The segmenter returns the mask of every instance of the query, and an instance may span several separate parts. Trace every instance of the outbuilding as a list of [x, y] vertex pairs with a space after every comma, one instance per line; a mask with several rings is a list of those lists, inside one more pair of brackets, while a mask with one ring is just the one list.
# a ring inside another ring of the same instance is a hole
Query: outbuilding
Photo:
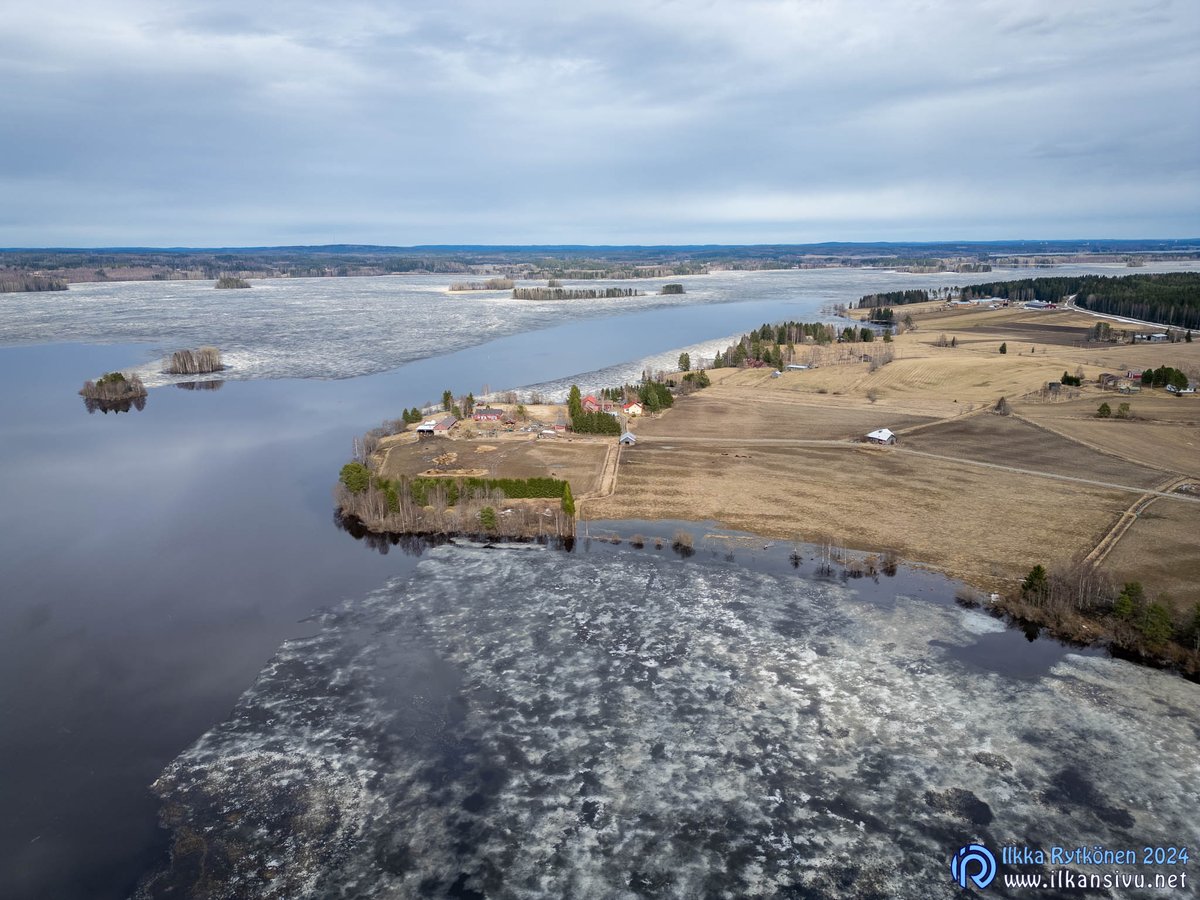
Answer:
[[632, 432], [626, 431], [620, 437], [619, 443], [623, 445], [629, 445], [631, 446], [636, 444], [636, 437]]
[[867, 442], [883, 445], [894, 445], [897, 440], [896, 436], [890, 429], [884, 428], [867, 434], [865, 438]]

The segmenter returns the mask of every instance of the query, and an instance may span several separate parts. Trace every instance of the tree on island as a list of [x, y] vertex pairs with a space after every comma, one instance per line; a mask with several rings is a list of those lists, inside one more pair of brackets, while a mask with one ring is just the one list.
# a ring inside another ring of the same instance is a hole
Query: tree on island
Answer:
[[1000, 345], [999, 349], [999, 353], [1003, 355], [1007, 353], [1007, 346], [1006, 342]]

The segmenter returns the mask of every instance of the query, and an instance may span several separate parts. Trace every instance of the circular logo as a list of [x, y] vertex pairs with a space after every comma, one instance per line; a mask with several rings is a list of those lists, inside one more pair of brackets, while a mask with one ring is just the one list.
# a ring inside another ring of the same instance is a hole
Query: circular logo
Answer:
[[996, 862], [992, 853], [982, 845], [973, 843], [962, 847], [952, 856], [950, 866], [953, 877], [961, 887], [966, 888], [969, 883], [980, 889], [986, 888], [994, 880], [997, 870]]

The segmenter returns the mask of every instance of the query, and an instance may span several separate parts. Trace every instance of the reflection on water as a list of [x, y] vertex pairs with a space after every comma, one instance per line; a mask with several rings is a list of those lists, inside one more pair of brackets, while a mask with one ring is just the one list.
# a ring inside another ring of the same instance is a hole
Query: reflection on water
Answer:
[[127, 413], [133, 410], [141, 411], [145, 409], [148, 396], [142, 395], [131, 399], [113, 400], [106, 400], [87, 397], [82, 398], [85, 408], [90, 415], [98, 411], [105, 414], [112, 413]]
[[212, 391], [219, 390], [225, 383], [221, 380], [218, 379], [214, 380], [193, 381], [185, 382], [178, 382], [174, 385], [181, 390], [191, 390]]

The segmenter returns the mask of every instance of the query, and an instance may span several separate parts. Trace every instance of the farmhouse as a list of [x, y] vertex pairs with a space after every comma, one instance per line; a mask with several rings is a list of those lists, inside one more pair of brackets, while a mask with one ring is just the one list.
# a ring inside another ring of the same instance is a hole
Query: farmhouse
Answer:
[[496, 408], [485, 407], [476, 409], [473, 414], [472, 418], [476, 421], [500, 421], [504, 415], [504, 411], [500, 409]]
[[627, 403], [622, 407], [626, 415], [631, 416], [639, 416], [643, 414], [643, 408], [641, 404], [635, 400], [631, 402]]
[[601, 411], [602, 405], [593, 395], [589, 394], [582, 399], [581, 404], [583, 410], [587, 412], [597, 412]]
[[890, 429], [884, 428], [868, 433], [864, 439], [870, 443], [885, 445], [894, 445], [897, 440], [896, 436]]

